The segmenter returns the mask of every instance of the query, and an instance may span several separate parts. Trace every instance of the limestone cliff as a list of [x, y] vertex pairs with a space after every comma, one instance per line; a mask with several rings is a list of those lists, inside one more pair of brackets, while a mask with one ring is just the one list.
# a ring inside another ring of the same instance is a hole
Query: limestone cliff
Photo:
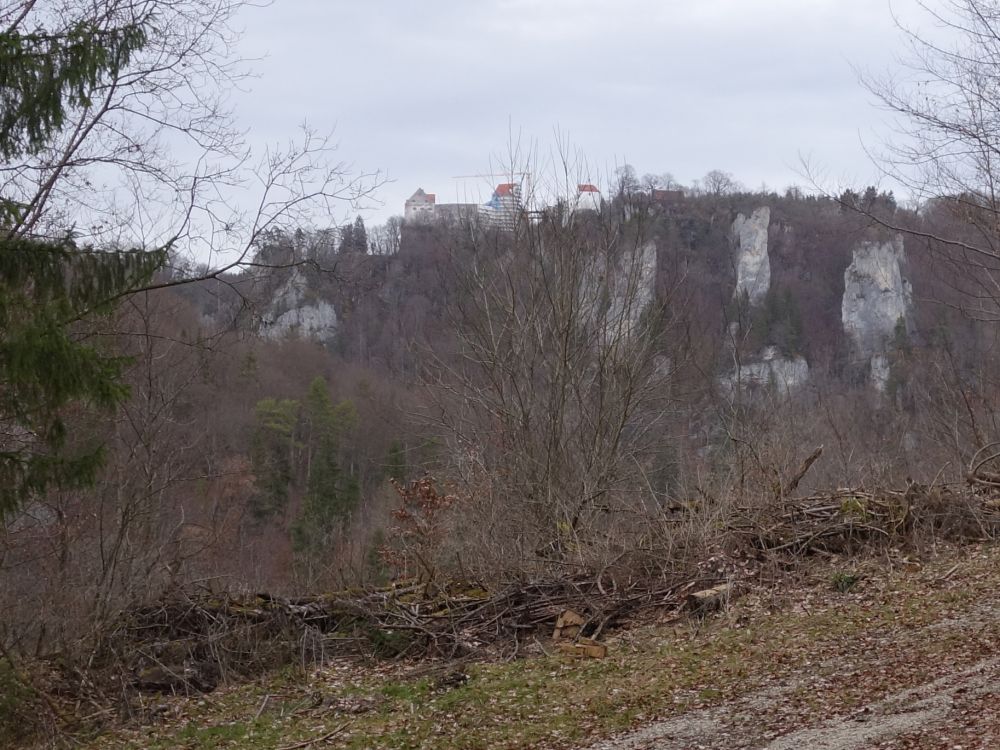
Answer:
[[777, 347], [769, 346], [763, 350], [759, 361], [743, 362], [737, 371], [722, 378], [721, 383], [724, 388], [731, 391], [741, 387], [753, 387], [772, 386], [785, 395], [807, 383], [809, 376], [809, 365], [802, 356], [783, 357]]
[[657, 248], [654, 242], [648, 241], [624, 253], [620, 265], [608, 279], [610, 298], [610, 305], [606, 315], [606, 326], [630, 336], [638, 325], [641, 316], [654, 297], [657, 266]]
[[732, 226], [732, 234], [737, 252], [737, 283], [734, 296], [747, 295], [751, 304], [756, 305], [762, 302], [769, 289], [770, 283], [770, 265], [768, 251], [768, 235], [770, 220], [770, 210], [767, 206], [756, 209], [748, 219], [742, 214], [738, 215]]
[[324, 342], [332, 340], [337, 331], [338, 320], [335, 308], [330, 302], [316, 298], [311, 292], [306, 278], [299, 268], [294, 268], [287, 280], [277, 289], [271, 302], [262, 315], [261, 336], [272, 339], [279, 339], [291, 335]]
[[842, 321], [845, 333], [851, 341], [860, 360], [870, 366], [872, 381], [880, 390], [884, 390], [888, 377], [886, 354], [900, 321], [906, 324], [912, 303], [912, 291], [909, 282], [903, 277], [904, 249], [902, 236], [897, 235], [889, 242], [863, 242], [854, 250], [852, 262], [845, 272], [845, 289], [842, 305]]
[[624, 342], [635, 332], [643, 313], [654, 298], [657, 267], [657, 246], [653, 241], [649, 241], [624, 251], [617, 257], [592, 263], [582, 281], [580, 296], [580, 307], [583, 318], [599, 329], [604, 345], [613, 345]]

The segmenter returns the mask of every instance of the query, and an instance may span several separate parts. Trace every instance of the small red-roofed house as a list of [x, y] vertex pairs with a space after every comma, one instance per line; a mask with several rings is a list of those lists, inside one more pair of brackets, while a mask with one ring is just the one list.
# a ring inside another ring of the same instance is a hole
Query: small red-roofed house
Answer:
[[577, 195], [575, 201], [574, 210], [579, 211], [583, 210], [599, 212], [601, 208], [601, 194], [598, 188], [592, 184], [587, 183], [577, 185]]
[[427, 193], [421, 188], [420, 188], [405, 202], [404, 209], [404, 220], [410, 222], [428, 221], [434, 218], [436, 201], [436, 195]]

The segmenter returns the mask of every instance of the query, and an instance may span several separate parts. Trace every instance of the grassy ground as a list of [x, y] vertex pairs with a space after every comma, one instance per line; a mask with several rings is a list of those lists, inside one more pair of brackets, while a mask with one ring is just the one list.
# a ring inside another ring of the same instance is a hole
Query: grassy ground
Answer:
[[[779, 708], [760, 714], [758, 731], [771, 736], [851, 710], [885, 694], [933, 679], [943, 663], [955, 668], [1000, 650], [1000, 618], [975, 615], [1000, 594], [1000, 549], [978, 548], [948, 552], [922, 566], [869, 562], [862, 570], [824, 566], [796, 587], [751, 591], [722, 615], [707, 620], [643, 625], [609, 638], [609, 655], [606, 659], [582, 660], [546, 652], [516, 662], [476, 664], [461, 668], [468, 681], [408, 676], [413, 665], [366, 665], [339, 661], [307, 673], [289, 671], [197, 698], [153, 700], [149, 708], [153, 719], [145, 726], [123, 727], [84, 742], [87, 748], [282, 748], [314, 740], [310, 747], [365, 748], [568, 748], [660, 718], [723, 702], [779, 682], [787, 689]], [[843, 579], [861, 573], [853, 586]]]

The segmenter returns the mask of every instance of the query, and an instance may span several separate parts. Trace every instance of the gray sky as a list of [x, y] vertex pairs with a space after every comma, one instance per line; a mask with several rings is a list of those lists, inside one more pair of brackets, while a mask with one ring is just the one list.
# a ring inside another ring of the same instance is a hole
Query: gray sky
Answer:
[[[449, 201], [471, 186], [450, 177], [485, 172], [506, 152], [511, 133], [545, 151], [554, 144], [557, 130], [584, 154], [596, 175], [627, 161], [640, 172], [669, 172], [686, 185], [714, 168], [730, 172], [748, 187], [802, 185], [800, 154], [821, 166], [831, 182], [867, 183], [877, 177], [860, 142], [874, 142], [885, 118], [858, 83], [854, 67], [886, 70], [903, 48], [888, 0], [428, 0], [419, 3], [393, 0], [278, 0], [268, 8], [246, 10], [243, 53], [267, 57], [253, 65], [260, 78], [249, 83], [253, 92], [238, 100], [238, 113], [256, 143], [284, 140], [304, 121], [322, 131], [335, 126], [340, 157], [365, 170], [384, 170], [393, 181], [378, 192], [383, 204], [365, 215], [372, 222], [402, 212], [402, 202], [419, 186]], [[912, 0], [893, 0], [892, 10], [905, 19], [914, 18]]]

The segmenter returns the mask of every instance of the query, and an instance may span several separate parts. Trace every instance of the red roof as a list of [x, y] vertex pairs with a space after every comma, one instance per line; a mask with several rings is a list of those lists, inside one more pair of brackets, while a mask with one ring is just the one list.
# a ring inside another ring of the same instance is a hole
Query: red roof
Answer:
[[516, 187], [517, 186], [513, 183], [498, 184], [495, 190], [495, 195], [499, 196], [503, 196], [512, 195]]
[[583, 193], [599, 193], [598, 188], [591, 184], [579, 184], [578, 187], [578, 192]]
[[412, 195], [408, 201], [416, 201], [421, 199], [425, 199], [431, 203], [435, 203], [436, 199], [436, 195], [426, 193], [422, 188], [418, 188], [416, 192]]

